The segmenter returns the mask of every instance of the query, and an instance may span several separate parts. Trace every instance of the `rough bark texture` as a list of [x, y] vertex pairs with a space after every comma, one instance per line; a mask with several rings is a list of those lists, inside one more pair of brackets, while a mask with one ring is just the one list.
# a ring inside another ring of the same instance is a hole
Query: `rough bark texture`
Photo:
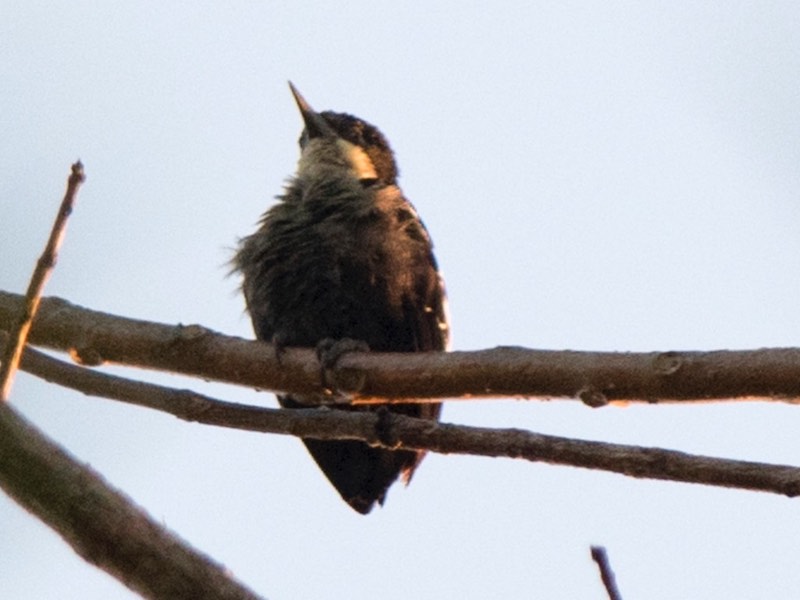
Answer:
[[162, 528], [127, 498], [114, 490], [97, 474], [51, 442], [6, 404], [0, 404], [0, 484], [17, 502], [57, 531], [84, 559], [109, 573], [144, 597], [194, 600], [198, 598], [252, 599], [259, 598], [228, 576], [222, 567]]
[[518, 429], [495, 429], [438, 423], [423, 419], [416, 419], [383, 411], [376, 413], [350, 413], [338, 411], [300, 410], [278, 410], [219, 401], [187, 390], [177, 390], [153, 384], [133, 381], [69, 365], [29, 350], [23, 359], [23, 368], [50, 381], [91, 394], [115, 399], [166, 412], [188, 421], [239, 429], [289, 435], [322, 440], [361, 440], [377, 446], [449, 453], [518, 458], [538, 462], [603, 470], [635, 477], [677, 481], [772, 492], [792, 497], [800, 495], [800, 468], [794, 467], [693, 455], [671, 450], [578, 440], [540, 434]]
[[[577, 398], [594, 407], [616, 400], [655, 402], [753, 398], [796, 402], [800, 397], [800, 348], [786, 348], [739, 351], [627, 353], [531, 350], [517, 347], [500, 347], [474, 352], [379, 353], [347, 354], [337, 364], [336, 382], [357, 382], [356, 389], [349, 389], [355, 402], [418, 401], [483, 397], [559, 397]], [[110, 362], [173, 372], [262, 389], [305, 394], [323, 394], [318, 362], [312, 349], [287, 348], [278, 359], [271, 345], [218, 334], [198, 325], [174, 326], [125, 318], [82, 308], [56, 298], [45, 298], [28, 339], [33, 344], [69, 352], [75, 360], [89, 366]], [[0, 329], [8, 329], [22, 302], [22, 296], [0, 291]]]

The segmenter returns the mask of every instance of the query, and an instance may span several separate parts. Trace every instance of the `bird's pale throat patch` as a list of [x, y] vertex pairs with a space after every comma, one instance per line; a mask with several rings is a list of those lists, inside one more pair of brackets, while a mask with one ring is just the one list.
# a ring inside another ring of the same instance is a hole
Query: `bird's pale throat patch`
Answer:
[[345, 168], [356, 180], [373, 180], [378, 178], [376, 168], [367, 153], [360, 147], [340, 138], [334, 140], [323, 138], [317, 138], [309, 141], [302, 151], [298, 167], [298, 173], [313, 177], [321, 176], [332, 168], [340, 169]]
[[349, 163], [352, 171], [356, 179], [362, 180], [369, 179], [377, 179], [377, 175], [375, 167], [372, 161], [367, 154], [362, 148], [342, 139], [338, 139], [337, 144]]

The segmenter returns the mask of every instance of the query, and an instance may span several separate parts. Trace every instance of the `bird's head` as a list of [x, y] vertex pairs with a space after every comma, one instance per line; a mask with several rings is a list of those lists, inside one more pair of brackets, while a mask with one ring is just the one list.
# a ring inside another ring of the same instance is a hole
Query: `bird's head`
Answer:
[[382, 133], [374, 126], [352, 115], [328, 111], [316, 113], [291, 83], [290, 87], [302, 116], [305, 126], [300, 138], [301, 157], [298, 167], [298, 174], [311, 174], [322, 169], [344, 169], [364, 184], [380, 183], [386, 185], [395, 185], [398, 171], [391, 148]]

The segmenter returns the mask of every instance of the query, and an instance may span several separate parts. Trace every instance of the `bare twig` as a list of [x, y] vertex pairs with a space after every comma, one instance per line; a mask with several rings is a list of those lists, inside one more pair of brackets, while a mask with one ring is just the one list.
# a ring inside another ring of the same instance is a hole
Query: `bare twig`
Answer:
[[[398, 402], [507, 397], [578, 398], [594, 407], [615, 400], [648, 402], [747, 399], [755, 399], [797, 402], [800, 398], [800, 348], [765, 349], [740, 351], [623, 353], [528, 350], [523, 348], [502, 347], [472, 352], [384, 354], [380, 353], [354, 353], [344, 355], [337, 365], [341, 370], [363, 370], [365, 385], [355, 396], [355, 402], [383, 401]], [[197, 325], [173, 326], [125, 318], [81, 308], [57, 298], [44, 299], [30, 337], [30, 343], [69, 352], [77, 360], [89, 366], [109, 362], [173, 372], [257, 388], [307, 394], [322, 393], [317, 357], [311, 349], [287, 348], [278, 361], [272, 345], [218, 334]], [[7, 329], [23, 300], [19, 295], [0, 291], [0, 329]]]
[[32, 276], [26, 293], [24, 306], [11, 330], [12, 343], [8, 345], [0, 360], [0, 401], [7, 400], [13, 383], [13, 379], [34, 317], [38, 307], [44, 287], [55, 265], [59, 248], [63, 239], [67, 220], [72, 211], [78, 189], [85, 178], [82, 163], [79, 161], [72, 165], [71, 174], [68, 179], [67, 188], [44, 251], [38, 261]]
[[591, 546], [591, 557], [597, 564], [600, 572], [601, 578], [610, 600], [622, 600], [616, 584], [615, 577], [609, 561], [607, 553], [605, 548], [601, 546]]
[[130, 380], [63, 363], [29, 348], [23, 357], [22, 368], [49, 381], [93, 395], [111, 398], [166, 412], [188, 421], [239, 429], [319, 439], [359, 439], [374, 445], [385, 445], [387, 439], [392, 441], [391, 448], [427, 449], [436, 452], [519, 458], [539, 462], [603, 470], [635, 477], [678, 481], [771, 492], [791, 496], [800, 495], [800, 468], [692, 455], [669, 450], [569, 439], [516, 429], [494, 429], [444, 424], [397, 415], [386, 421], [371, 413], [362, 414], [339, 411], [299, 410], [277, 410], [220, 401], [188, 390], [177, 390], [162, 386]]
[[[20, 504], [55, 530], [87, 561], [103, 569], [146, 598], [202, 598], [255, 599], [254, 594], [227, 576], [224, 569], [163, 528], [121, 494], [106, 484], [98, 474], [76, 460], [25, 420], [8, 403], [0, 402], [0, 487]], [[6, 400], [47, 280], [55, 265], [67, 219], [71, 212], [79, 186], [84, 179], [83, 166], [79, 161], [73, 165], [66, 192], [44, 251], [38, 261], [24, 299], [5, 339], [0, 368], [0, 400]]]

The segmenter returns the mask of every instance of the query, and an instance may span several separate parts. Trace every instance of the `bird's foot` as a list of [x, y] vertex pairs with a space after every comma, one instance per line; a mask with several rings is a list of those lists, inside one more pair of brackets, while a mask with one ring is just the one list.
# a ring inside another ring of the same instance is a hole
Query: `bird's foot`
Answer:
[[340, 397], [346, 401], [346, 395], [360, 392], [366, 382], [366, 375], [359, 369], [345, 369], [338, 366], [339, 361], [343, 355], [353, 352], [368, 352], [370, 348], [366, 342], [349, 338], [334, 339], [330, 338], [325, 338], [318, 343], [316, 347], [317, 356], [320, 363], [322, 384], [326, 391], [335, 397]]
[[396, 449], [400, 446], [398, 438], [394, 428], [395, 422], [395, 414], [386, 406], [379, 406], [376, 411], [377, 419], [375, 428], [376, 436], [383, 446], [392, 449]]
[[278, 365], [282, 365], [282, 359], [287, 347], [287, 337], [283, 334], [277, 333], [272, 336], [271, 342], [273, 346], [276, 362], [277, 360]]

